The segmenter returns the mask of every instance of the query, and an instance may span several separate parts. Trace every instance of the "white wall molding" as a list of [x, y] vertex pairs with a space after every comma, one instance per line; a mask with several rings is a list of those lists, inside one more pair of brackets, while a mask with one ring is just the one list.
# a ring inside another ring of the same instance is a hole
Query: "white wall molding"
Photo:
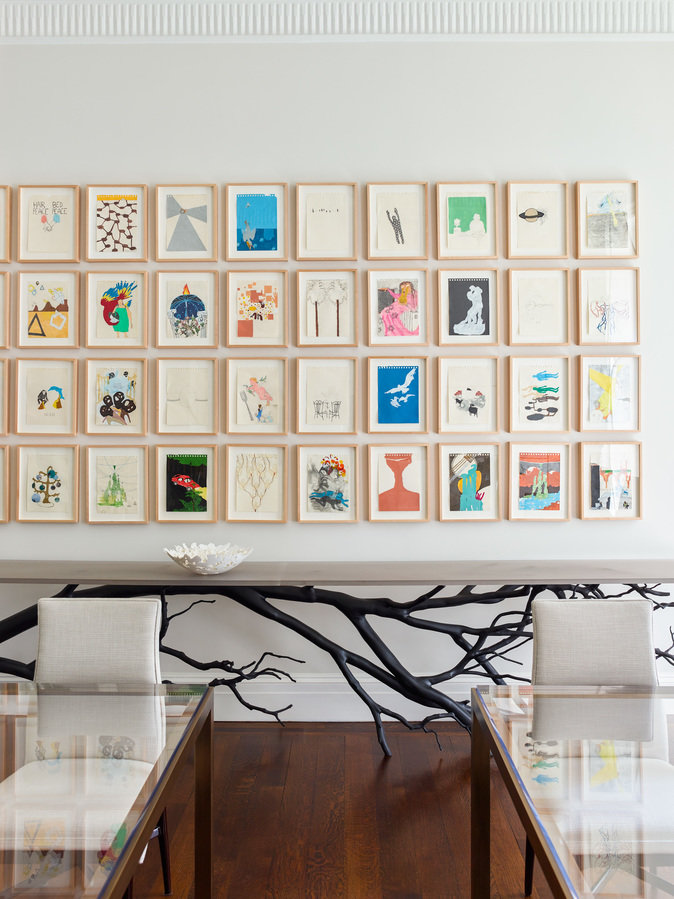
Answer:
[[624, 39], [671, 38], [674, 34], [674, 0], [209, 0], [173, 0], [169, 3], [151, 0], [0, 0], [0, 43], [128, 41], [141, 42], [166, 41], [289, 40], [364, 40], [409, 38], [415, 40], [471, 38], [613, 38]]

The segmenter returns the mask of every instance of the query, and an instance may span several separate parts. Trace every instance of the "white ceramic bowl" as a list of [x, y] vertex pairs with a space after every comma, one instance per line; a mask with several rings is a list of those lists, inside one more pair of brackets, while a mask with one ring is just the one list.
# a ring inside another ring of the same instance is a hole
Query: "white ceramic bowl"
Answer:
[[186, 569], [200, 575], [209, 575], [222, 573], [231, 570], [243, 561], [252, 551], [252, 547], [247, 548], [234, 545], [230, 543], [223, 545], [193, 543], [189, 546], [183, 543], [170, 548], [163, 548], [172, 560]]

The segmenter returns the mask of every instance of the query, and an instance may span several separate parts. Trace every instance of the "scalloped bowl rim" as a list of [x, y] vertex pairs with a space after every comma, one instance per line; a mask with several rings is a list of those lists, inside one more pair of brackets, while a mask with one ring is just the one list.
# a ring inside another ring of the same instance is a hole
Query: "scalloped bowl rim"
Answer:
[[234, 568], [247, 558], [253, 550], [253, 547], [241, 547], [230, 543], [222, 545], [192, 543], [189, 547], [187, 544], [178, 544], [173, 547], [163, 547], [166, 554], [177, 564], [186, 570], [202, 575], [223, 573]]

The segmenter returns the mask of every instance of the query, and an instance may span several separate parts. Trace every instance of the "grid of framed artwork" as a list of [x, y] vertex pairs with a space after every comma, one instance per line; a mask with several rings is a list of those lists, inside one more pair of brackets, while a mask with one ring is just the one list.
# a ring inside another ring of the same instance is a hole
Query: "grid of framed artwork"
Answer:
[[439, 182], [432, 193], [427, 182], [297, 183], [291, 213], [287, 183], [167, 184], [24, 185], [0, 188], [0, 429], [0, 521], [117, 523], [234, 521], [266, 523], [441, 522], [636, 520], [642, 516], [641, 386], [639, 269], [628, 262], [638, 257], [638, 186], [636, 181], [577, 182], [573, 194], [567, 181]]

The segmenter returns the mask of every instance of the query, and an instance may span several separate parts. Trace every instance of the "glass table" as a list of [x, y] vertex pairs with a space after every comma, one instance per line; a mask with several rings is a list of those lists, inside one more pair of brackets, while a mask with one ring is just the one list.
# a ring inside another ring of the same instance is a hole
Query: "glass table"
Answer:
[[123, 897], [144, 850], [166, 804], [167, 795], [194, 750], [195, 792], [195, 896], [212, 896], [212, 741], [213, 689], [203, 685], [60, 687], [23, 682], [0, 684], [0, 892], [1, 896], [42, 897]]
[[[587, 688], [533, 687], [529, 685], [516, 687], [495, 686], [473, 689], [471, 845], [471, 882], [473, 899], [490, 896], [490, 756], [494, 759], [537, 858], [536, 877], [545, 876], [555, 897], [636, 897], [640, 899], [663, 899], [674, 895], [674, 688], [641, 691], [618, 687]], [[521, 886], [524, 893], [524, 860]]]

